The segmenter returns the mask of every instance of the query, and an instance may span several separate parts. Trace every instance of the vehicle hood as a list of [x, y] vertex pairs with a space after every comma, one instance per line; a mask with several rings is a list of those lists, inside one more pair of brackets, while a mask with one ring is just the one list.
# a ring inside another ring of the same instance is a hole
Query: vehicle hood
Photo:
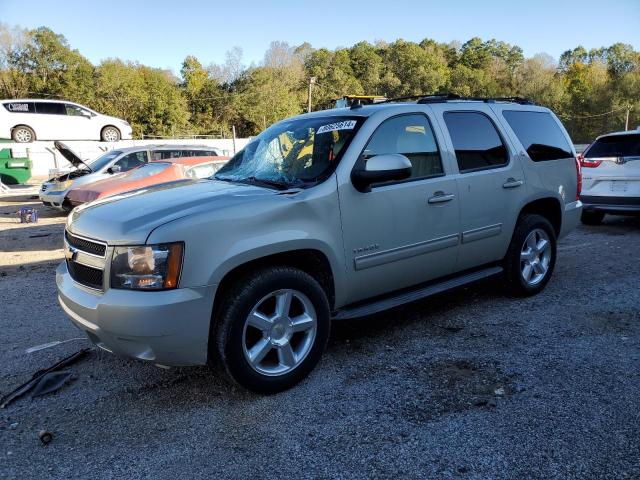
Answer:
[[56, 140], [54, 143], [55, 148], [62, 154], [64, 158], [76, 168], [81, 169], [85, 169], [92, 172], [92, 169], [74, 152], [65, 144]]
[[242, 203], [250, 203], [258, 199], [283, 193], [261, 187], [209, 180], [185, 180], [176, 182], [140, 189], [104, 198], [78, 207], [72, 211], [67, 220], [67, 229], [72, 233], [86, 237], [101, 240], [113, 245], [136, 244], [143, 244], [154, 229], [161, 225], [186, 216]]

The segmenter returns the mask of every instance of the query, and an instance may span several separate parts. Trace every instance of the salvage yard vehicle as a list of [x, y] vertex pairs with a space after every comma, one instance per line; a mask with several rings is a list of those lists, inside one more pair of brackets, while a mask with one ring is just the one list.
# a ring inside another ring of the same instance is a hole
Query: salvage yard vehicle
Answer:
[[583, 188], [581, 198], [583, 203], [582, 222], [589, 225], [596, 225], [602, 222], [606, 214], [627, 215], [640, 213], [640, 126], [637, 130], [612, 133], [598, 137], [585, 151], [580, 157], [582, 172]]
[[182, 180], [209, 178], [228, 160], [228, 157], [216, 156], [214, 157], [189, 157], [175, 158], [164, 161], [151, 161], [125, 173], [114, 175], [113, 177], [70, 189], [66, 195], [66, 202], [73, 207], [89, 202], [133, 190], [145, 188], [164, 183]]
[[38, 140], [98, 140], [109, 142], [132, 138], [132, 129], [129, 123], [122, 119], [101, 114], [87, 107], [68, 101], [33, 99], [0, 100], [0, 138], [9, 138], [18, 143], [28, 143]]
[[67, 146], [60, 142], [55, 142], [55, 147], [75, 169], [70, 172], [57, 175], [43, 183], [38, 196], [45, 206], [49, 206], [65, 211], [70, 211], [72, 207], [66, 199], [67, 193], [74, 188], [108, 178], [117, 173], [126, 172], [145, 164], [149, 161], [184, 157], [205, 156], [213, 156], [220, 157], [221, 153], [216, 149], [208, 146], [186, 145], [148, 145], [116, 149], [107, 152], [91, 162], [85, 162]]
[[331, 321], [362, 317], [486, 278], [500, 278], [514, 296], [540, 293], [550, 279], [556, 260], [556, 243], [578, 224], [581, 212], [579, 170], [573, 145], [558, 118], [549, 110], [520, 99], [466, 99], [452, 95], [422, 96], [410, 102], [392, 102], [315, 112], [284, 120], [263, 131], [210, 179], [135, 191], [76, 208], [68, 218], [64, 238], [65, 260], [56, 271], [59, 304], [69, 317], [99, 348], [164, 366], [221, 363], [237, 383], [256, 392], [277, 392], [298, 383], [316, 366], [327, 343]]

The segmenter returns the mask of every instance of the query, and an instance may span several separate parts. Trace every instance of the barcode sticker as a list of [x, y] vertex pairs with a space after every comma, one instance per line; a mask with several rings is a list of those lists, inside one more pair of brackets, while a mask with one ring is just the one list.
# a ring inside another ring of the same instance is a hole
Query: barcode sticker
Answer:
[[345, 120], [347, 121], [342, 121], [322, 126], [316, 131], [316, 134], [320, 134], [333, 131], [342, 130], [350, 130], [354, 128], [356, 124], [356, 120]]

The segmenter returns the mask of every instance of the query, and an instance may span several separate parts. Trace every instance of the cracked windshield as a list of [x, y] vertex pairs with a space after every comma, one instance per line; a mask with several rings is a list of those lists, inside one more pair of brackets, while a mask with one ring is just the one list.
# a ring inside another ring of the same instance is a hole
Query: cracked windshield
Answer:
[[281, 122], [268, 129], [258, 136], [228, 162], [214, 177], [219, 180], [258, 184], [275, 188], [285, 188], [315, 184], [325, 179], [334, 169], [362, 120], [356, 117], [323, 117]]

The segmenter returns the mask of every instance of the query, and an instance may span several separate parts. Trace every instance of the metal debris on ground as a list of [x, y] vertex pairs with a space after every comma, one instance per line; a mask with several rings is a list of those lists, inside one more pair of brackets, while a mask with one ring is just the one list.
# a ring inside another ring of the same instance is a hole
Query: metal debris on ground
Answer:
[[34, 208], [30, 207], [21, 207], [18, 213], [20, 218], [20, 223], [37, 223], [38, 219], [38, 210]]
[[34, 388], [39, 382], [46, 374], [57, 371], [80, 360], [86, 356], [92, 349], [88, 348], [84, 348], [75, 353], [64, 358], [52, 366], [35, 372], [31, 379], [18, 387], [17, 388], [0, 399], [0, 409], [3, 409], [17, 399], [23, 396]]

